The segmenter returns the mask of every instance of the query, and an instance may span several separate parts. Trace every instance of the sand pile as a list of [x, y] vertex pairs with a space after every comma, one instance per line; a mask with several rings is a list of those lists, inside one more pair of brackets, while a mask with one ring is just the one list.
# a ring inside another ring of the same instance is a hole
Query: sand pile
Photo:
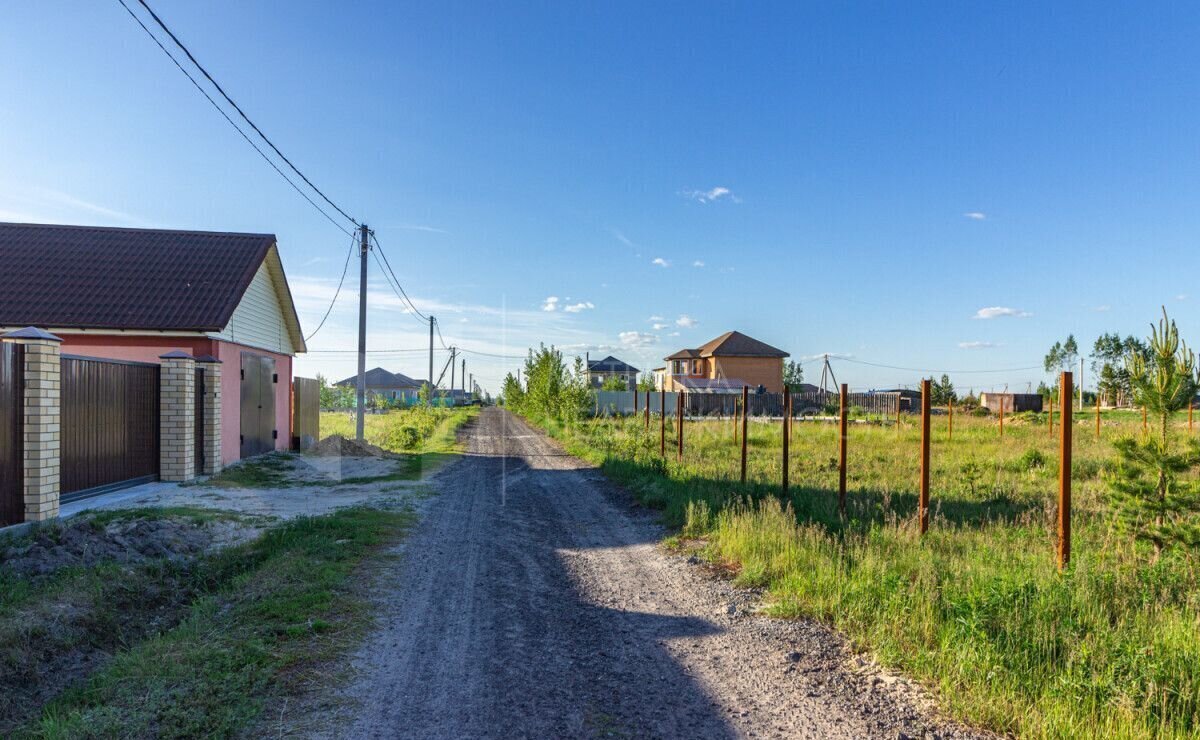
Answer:
[[332, 435], [321, 440], [309, 450], [308, 454], [325, 457], [395, 457], [391, 453], [368, 443], [346, 438], [340, 435]]

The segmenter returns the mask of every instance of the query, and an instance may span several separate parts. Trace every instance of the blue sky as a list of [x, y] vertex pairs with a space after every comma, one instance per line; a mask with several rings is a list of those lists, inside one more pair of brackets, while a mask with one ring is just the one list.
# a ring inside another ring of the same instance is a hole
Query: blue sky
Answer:
[[[1200, 5], [995, 4], [595, 3], [161, 2], [155, 8], [273, 140], [337, 202], [371, 225], [417, 306], [438, 315], [446, 340], [483, 353], [518, 354], [537, 342], [621, 357], [646, 370], [670, 352], [736, 328], [806, 359], [826, 352], [901, 367], [984, 371], [951, 375], [960, 388], [1020, 387], [1045, 377], [1035, 370], [1048, 346], [1073, 331], [1087, 347], [1102, 330], [1142, 334], [1165, 303], [1187, 337], [1200, 344], [1198, 272], [1200, 67], [1195, 41]], [[349, 240], [320, 217], [262, 162], [113, 1], [13, 4], [0, 30], [0, 219], [275, 232], [307, 332], [315, 328], [336, 286]], [[421, 349], [428, 335], [385, 286], [372, 263], [370, 345], [377, 349]], [[356, 287], [351, 283], [312, 350], [354, 348]], [[915, 383], [922, 373], [839, 361], [838, 378], [861, 388]], [[315, 351], [297, 364], [300, 374], [350, 375], [351, 353]], [[428, 360], [417, 351], [374, 355], [369, 363], [423, 377]], [[468, 354], [468, 366], [493, 390], [512, 362]]]

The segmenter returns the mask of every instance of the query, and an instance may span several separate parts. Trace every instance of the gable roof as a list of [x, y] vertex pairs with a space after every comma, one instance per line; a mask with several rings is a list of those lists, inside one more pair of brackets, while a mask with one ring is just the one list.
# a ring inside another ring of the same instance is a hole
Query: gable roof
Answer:
[[[366, 388], [371, 389], [399, 389], [408, 388], [419, 389], [425, 383], [413, 379], [400, 373], [393, 373], [377, 366], [365, 373]], [[357, 374], [334, 384], [340, 386], [357, 386]]]
[[[37, 224], [0, 223], [0, 326], [36, 326], [62, 328], [220, 332], [226, 326], [263, 261], [282, 276], [275, 235]], [[285, 276], [274, 283], [295, 351], [305, 352], [305, 343]]]
[[665, 358], [667, 360], [689, 359], [700, 357], [760, 357], [783, 358], [790, 356], [788, 353], [737, 331], [729, 331], [708, 342], [696, 349], [687, 349], [681, 350]]
[[622, 372], [620, 373], [638, 372], [638, 368], [632, 366], [610, 355], [602, 360], [590, 361], [588, 364], [588, 371], [605, 372]]

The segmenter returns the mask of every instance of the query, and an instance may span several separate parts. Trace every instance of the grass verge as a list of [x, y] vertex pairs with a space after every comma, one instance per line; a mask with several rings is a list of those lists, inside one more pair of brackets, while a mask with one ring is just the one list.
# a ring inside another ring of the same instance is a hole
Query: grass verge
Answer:
[[[404, 534], [414, 518], [410, 513], [356, 507], [320, 517], [296, 519], [272, 529], [253, 542], [229, 548], [181, 567], [174, 586], [191, 595], [181, 618], [172, 626], [128, 646], [80, 685], [71, 688], [43, 708], [40, 717], [16, 731], [15, 737], [69, 738], [88, 737], [168, 737], [227, 736], [252, 729], [266, 703], [290, 690], [306, 671], [345, 648], [370, 623], [364, 596], [350, 588], [351, 575], [372, 554]], [[117, 581], [99, 565], [88, 578]], [[132, 598], [145, 598], [136, 581], [129, 586]]]

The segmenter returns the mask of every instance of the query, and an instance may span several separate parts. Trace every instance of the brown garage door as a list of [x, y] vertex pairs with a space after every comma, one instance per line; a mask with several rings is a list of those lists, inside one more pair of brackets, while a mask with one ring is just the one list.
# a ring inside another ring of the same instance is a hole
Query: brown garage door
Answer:
[[23, 346], [4, 342], [0, 347], [0, 527], [24, 521], [23, 475]]
[[157, 478], [159, 470], [159, 366], [154, 364], [123, 362], [63, 355], [61, 362], [61, 489], [64, 502]]

